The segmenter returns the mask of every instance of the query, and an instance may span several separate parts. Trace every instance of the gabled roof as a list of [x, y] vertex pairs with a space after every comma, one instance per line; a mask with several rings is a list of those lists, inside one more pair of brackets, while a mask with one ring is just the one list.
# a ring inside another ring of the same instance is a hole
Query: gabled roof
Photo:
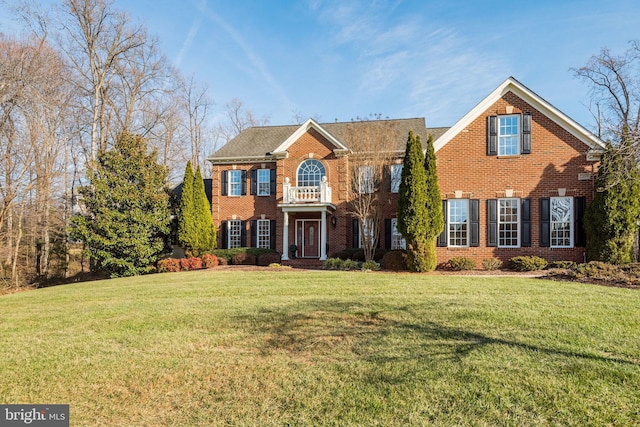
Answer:
[[[254, 127], [246, 129], [209, 157], [210, 162], [219, 163], [265, 161], [271, 161], [286, 154], [286, 150], [306, 132], [313, 128], [322, 135], [334, 146], [337, 153], [346, 153], [350, 150], [345, 142], [350, 126], [365, 126], [370, 122], [362, 121], [325, 123], [320, 124], [311, 119], [301, 125], [269, 126]], [[426, 129], [424, 118], [412, 118], [408, 119], [398, 119], [380, 120], [384, 122], [391, 122], [398, 133], [399, 137], [394, 141], [389, 141], [389, 151], [404, 151], [409, 130], [413, 130], [415, 134], [420, 135], [422, 142], [426, 143], [428, 134], [432, 135], [435, 140], [445, 132], [447, 128], [440, 128]]]
[[499, 86], [443, 134], [434, 144], [434, 148], [436, 152], [468, 126], [482, 114], [492, 105], [507, 93], [511, 92], [529, 104], [571, 134], [588, 146], [593, 152], [599, 152], [605, 148], [604, 143], [592, 133], [556, 108], [514, 78], [510, 77]]

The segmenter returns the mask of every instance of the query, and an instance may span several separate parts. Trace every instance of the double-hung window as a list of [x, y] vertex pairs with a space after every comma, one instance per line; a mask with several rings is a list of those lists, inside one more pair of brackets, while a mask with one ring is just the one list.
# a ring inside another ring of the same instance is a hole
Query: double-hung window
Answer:
[[390, 246], [392, 250], [398, 250], [402, 249], [402, 250], [406, 249], [406, 242], [402, 235], [397, 228], [397, 218], [393, 218], [391, 221], [391, 244]]
[[448, 201], [448, 246], [455, 247], [465, 247], [469, 246], [469, 199], [453, 199]]
[[373, 193], [373, 189], [374, 185], [373, 180], [373, 166], [360, 166], [358, 169], [358, 192], [361, 194], [368, 194]]
[[229, 249], [242, 247], [241, 237], [242, 235], [242, 221], [238, 220], [230, 220], [227, 222], [228, 232], [228, 244], [227, 246]]
[[561, 248], [564, 247], [573, 247], [573, 197], [552, 197], [550, 200], [550, 239], [551, 247]]
[[520, 216], [519, 208], [520, 206], [520, 199], [514, 198], [498, 199], [498, 247], [520, 247], [520, 232], [519, 234]]
[[403, 168], [403, 164], [394, 164], [390, 166], [391, 193], [398, 193], [401, 180], [401, 177]]
[[374, 222], [371, 218], [364, 220], [362, 224], [362, 233], [359, 233], [359, 247], [364, 249], [365, 244], [369, 242], [369, 246], [372, 246], [374, 237], [375, 237]]
[[242, 170], [229, 170], [228, 173], [228, 196], [242, 196]]
[[257, 172], [257, 196], [270, 196], [270, 169], [258, 169]]
[[270, 248], [270, 220], [264, 220], [260, 219], [262, 220], [257, 220], [257, 248]]
[[499, 122], [498, 131], [498, 155], [503, 156], [518, 155], [520, 146], [520, 114], [514, 114], [512, 115], [503, 115], [498, 117]]

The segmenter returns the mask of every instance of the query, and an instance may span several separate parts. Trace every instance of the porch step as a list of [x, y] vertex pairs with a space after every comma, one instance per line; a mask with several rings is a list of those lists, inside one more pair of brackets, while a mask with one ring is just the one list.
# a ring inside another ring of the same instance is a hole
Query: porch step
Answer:
[[284, 261], [280, 261], [282, 265], [290, 266], [294, 268], [307, 269], [320, 269], [323, 267], [324, 261], [319, 261], [321, 260], [316, 259], [296, 258], [298, 259], [292, 259]]

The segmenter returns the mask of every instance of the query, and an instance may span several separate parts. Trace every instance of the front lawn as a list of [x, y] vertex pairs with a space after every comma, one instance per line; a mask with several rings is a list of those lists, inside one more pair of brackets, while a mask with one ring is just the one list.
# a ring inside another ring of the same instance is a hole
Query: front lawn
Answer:
[[230, 269], [163, 274], [59, 286], [0, 297], [0, 403], [70, 403], [72, 426], [190, 425], [430, 425], [457, 426], [638, 425], [640, 421], [640, 291], [515, 277], [502, 278], [380, 273], [278, 270], [235, 271]]

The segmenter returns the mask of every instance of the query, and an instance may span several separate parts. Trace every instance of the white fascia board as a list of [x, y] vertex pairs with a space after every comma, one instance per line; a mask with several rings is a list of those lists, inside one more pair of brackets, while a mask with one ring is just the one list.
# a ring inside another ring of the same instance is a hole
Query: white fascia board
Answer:
[[336, 149], [348, 151], [348, 148], [341, 143], [341, 142], [328, 132], [321, 126], [312, 119], [309, 119], [303, 124], [289, 137], [278, 147], [272, 151], [275, 153], [284, 152], [305, 133], [312, 128], [317, 131], [330, 142], [336, 147]]
[[510, 77], [499, 86], [464, 116], [453, 126], [446, 131], [434, 144], [434, 149], [436, 152], [461, 132], [498, 100], [507, 93], [511, 92], [526, 102], [591, 148], [596, 150], [604, 149], [605, 145], [602, 141], [589, 131], [536, 94], [514, 78]]

